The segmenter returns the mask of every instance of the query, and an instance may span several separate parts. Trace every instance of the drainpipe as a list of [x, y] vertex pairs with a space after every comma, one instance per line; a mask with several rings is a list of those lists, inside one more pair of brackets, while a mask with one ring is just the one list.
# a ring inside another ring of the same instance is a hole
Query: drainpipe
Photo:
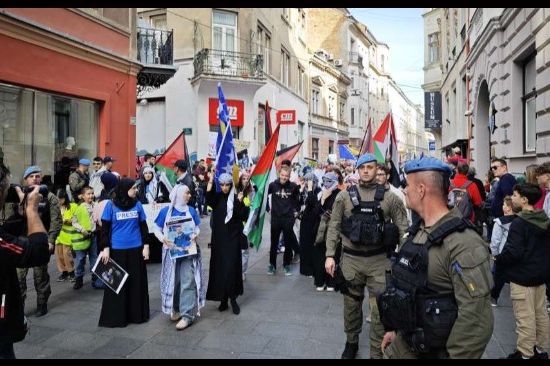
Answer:
[[[472, 113], [469, 113], [467, 117], [468, 135], [468, 143], [467, 148], [466, 159], [469, 165], [471, 162], [471, 150], [472, 128], [472, 121], [471, 119]], [[467, 66], [466, 79], [466, 110], [469, 111], [470, 109], [470, 80], [471, 76]], [[466, 61], [470, 53], [470, 48], [469, 29], [470, 25], [469, 8], [467, 8], [467, 17], [466, 21], [467, 21], [466, 29], [467, 33], [466, 42]]]

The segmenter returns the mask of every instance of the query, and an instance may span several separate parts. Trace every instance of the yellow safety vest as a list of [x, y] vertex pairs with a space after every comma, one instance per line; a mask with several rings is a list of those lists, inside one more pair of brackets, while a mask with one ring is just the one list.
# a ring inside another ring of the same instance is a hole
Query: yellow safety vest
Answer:
[[70, 208], [62, 208], [63, 211], [62, 216], [63, 223], [62, 228], [56, 240], [56, 244], [59, 244], [71, 246], [73, 237], [76, 232], [72, 225], [71, 221], [74, 214], [78, 206], [76, 203], [70, 203]]

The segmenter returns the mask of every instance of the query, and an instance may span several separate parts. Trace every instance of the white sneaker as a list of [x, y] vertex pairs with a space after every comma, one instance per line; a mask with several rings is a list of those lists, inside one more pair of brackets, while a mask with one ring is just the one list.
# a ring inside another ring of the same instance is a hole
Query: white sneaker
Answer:
[[190, 325], [189, 321], [185, 318], [181, 318], [181, 319], [176, 325], [176, 329], [178, 330], [182, 330], [186, 328]]
[[334, 287], [327, 287], [326, 290], [328, 292], [334, 292], [335, 291]]
[[316, 287], [316, 290], [320, 292], [325, 290], [325, 287], [323, 286], [319, 287]]
[[173, 310], [170, 317], [171, 321], [177, 322], [175, 321], [177, 321], [181, 319], [182, 317], [180, 313], [179, 312], [175, 312]]

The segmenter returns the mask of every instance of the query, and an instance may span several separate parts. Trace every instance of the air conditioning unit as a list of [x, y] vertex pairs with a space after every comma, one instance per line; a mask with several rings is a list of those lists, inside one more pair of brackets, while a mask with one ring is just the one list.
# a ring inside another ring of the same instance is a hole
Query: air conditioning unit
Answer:
[[333, 54], [331, 53], [327, 55], [327, 57], [328, 61], [332, 61], [334, 58]]
[[340, 67], [344, 64], [343, 63], [342, 59], [338, 59], [334, 60], [334, 65], [338, 67]]

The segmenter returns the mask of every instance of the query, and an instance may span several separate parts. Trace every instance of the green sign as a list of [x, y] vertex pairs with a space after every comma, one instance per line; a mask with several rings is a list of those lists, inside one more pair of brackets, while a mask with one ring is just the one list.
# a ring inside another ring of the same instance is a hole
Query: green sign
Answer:
[[183, 128], [183, 133], [186, 135], [191, 135], [192, 133], [192, 128]]

